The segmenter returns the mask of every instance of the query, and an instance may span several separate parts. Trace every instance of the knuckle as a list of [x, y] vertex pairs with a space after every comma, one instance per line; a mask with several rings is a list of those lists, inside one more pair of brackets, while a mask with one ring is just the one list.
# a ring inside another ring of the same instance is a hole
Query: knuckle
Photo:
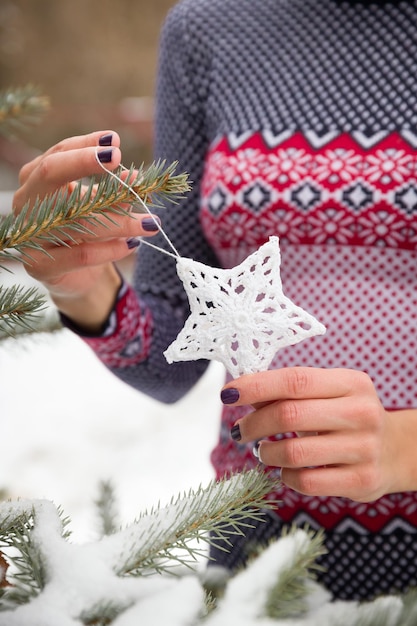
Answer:
[[76, 246], [76, 248], [72, 248], [77, 250], [77, 260], [79, 264], [81, 267], [88, 266], [91, 264], [91, 257], [90, 246], [83, 244], [79, 244], [81, 245]]
[[353, 499], [359, 502], [371, 502], [379, 497], [380, 477], [379, 473], [374, 465], [368, 465], [364, 468], [361, 468], [361, 471], [357, 473], [355, 483], [354, 494]]
[[306, 453], [304, 444], [302, 439], [298, 438], [293, 438], [285, 441], [284, 452], [283, 464], [285, 467], [296, 468], [301, 468], [306, 466]]
[[51, 161], [49, 156], [45, 156], [40, 162], [38, 166], [39, 170], [39, 175], [41, 179], [45, 182], [49, 182], [51, 178]]
[[294, 432], [300, 429], [300, 420], [301, 416], [300, 405], [296, 401], [288, 400], [282, 402], [280, 408], [282, 428], [284, 432]]
[[300, 470], [298, 473], [298, 484], [297, 488], [303, 494], [312, 496], [317, 494], [319, 490], [318, 487], [318, 482], [314, 474], [314, 470]]
[[306, 369], [299, 367], [295, 367], [287, 370], [286, 371], [287, 380], [286, 381], [288, 390], [292, 397], [300, 397], [304, 395], [308, 387], [309, 383], [309, 377]]

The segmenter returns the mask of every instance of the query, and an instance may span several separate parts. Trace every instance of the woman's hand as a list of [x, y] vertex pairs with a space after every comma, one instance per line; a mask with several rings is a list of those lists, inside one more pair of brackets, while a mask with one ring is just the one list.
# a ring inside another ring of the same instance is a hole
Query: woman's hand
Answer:
[[[106, 319], [113, 305], [121, 281], [113, 263], [131, 253], [127, 240], [140, 236], [155, 234], [157, 226], [150, 216], [133, 214], [126, 216], [112, 214], [112, 222], [107, 222], [105, 226], [88, 224], [92, 234], [77, 234], [75, 244], [71, 243], [68, 247], [45, 243], [44, 248], [50, 256], [39, 251], [31, 251], [31, 261], [25, 263], [26, 270], [33, 277], [45, 285], [59, 309], [79, 325], [90, 331], [98, 330]], [[121, 162], [120, 140], [118, 135], [111, 131], [100, 131], [86, 135], [65, 139], [23, 167], [20, 172], [19, 187], [14, 196], [14, 210], [17, 214], [28, 201], [32, 202], [54, 192], [60, 188], [66, 188], [70, 194], [77, 180], [96, 174], [102, 174], [103, 170], [96, 158], [109, 170], [115, 169]]]
[[[225, 404], [252, 405], [255, 410], [239, 420], [232, 429], [232, 438], [243, 443], [261, 440], [258, 449], [259, 458], [265, 465], [282, 467], [282, 483], [306, 495], [325, 496], [343, 496], [361, 502], [372, 501], [388, 493], [417, 489], [417, 411], [413, 409], [389, 412], [381, 405], [371, 379], [366, 373], [345, 369], [325, 369], [296, 367], [269, 371], [242, 377], [229, 383], [222, 391], [221, 396]], [[263, 440], [268, 437], [285, 432], [303, 433], [303, 436], [275, 441]]]

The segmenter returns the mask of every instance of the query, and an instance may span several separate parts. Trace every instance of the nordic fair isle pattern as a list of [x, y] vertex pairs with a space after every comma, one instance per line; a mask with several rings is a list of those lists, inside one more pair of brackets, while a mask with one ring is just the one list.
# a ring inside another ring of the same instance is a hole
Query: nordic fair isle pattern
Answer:
[[[354, 367], [368, 372], [375, 381], [385, 406], [391, 409], [417, 405], [417, 391], [409, 382], [417, 365], [415, 332], [417, 304], [415, 281], [417, 237], [415, 214], [417, 210], [417, 155], [414, 148], [417, 138], [411, 134], [385, 133], [372, 138], [354, 132], [353, 136], [330, 133], [324, 141], [312, 134], [304, 137], [299, 133], [272, 141], [272, 135], [255, 133], [240, 139], [234, 136], [218, 140], [208, 155], [203, 182], [201, 221], [209, 240], [226, 266], [238, 263], [245, 245], [256, 247], [273, 231], [281, 237], [283, 292], [325, 324], [328, 330], [324, 336], [308, 340], [307, 344], [287, 348], [277, 354], [273, 367], [304, 365], [307, 351], [308, 365], [323, 367]], [[339, 532], [391, 532], [399, 527], [410, 532], [417, 523], [417, 499], [415, 494], [389, 495], [372, 504], [359, 504], [344, 498], [303, 496], [285, 487], [270, 497], [277, 499], [280, 518], [289, 522], [307, 523], [314, 528], [324, 527]], [[250, 448], [237, 445], [230, 440], [230, 427], [249, 410], [244, 407], [227, 407], [218, 446], [213, 450], [212, 459], [218, 475], [257, 465]], [[395, 274], [396, 286], [390, 283]]]
[[370, 138], [360, 133], [340, 134], [333, 132], [324, 138], [296, 133], [281, 141], [273, 148], [275, 138], [268, 133], [245, 136], [239, 148], [233, 149], [237, 138], [223, 139], [212, 148], [208, 156], [202, 190], [202, 224], [209, 240], [216, 249], [227, 250], [249, 244], [256, 248], [265, 241], [268, 233], [277, 233], [281, 241], [293, 244], [332, 244], [388, 247], [414, 250], [417, 246], [417, 225], [415, 219], [417, 208], [417, 137], [410, 133], [382, 133]]

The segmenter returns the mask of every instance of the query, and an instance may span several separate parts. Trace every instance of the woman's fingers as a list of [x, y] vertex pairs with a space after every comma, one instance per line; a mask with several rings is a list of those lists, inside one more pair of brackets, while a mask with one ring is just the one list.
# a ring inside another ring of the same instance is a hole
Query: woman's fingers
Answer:
[[376, 458], [378, 448], [374, 437], [368, 433], [362, 437], [358, 434], [346, 437], [344, 433], [336, 433], [289, 438], [274, 442], [270, 441], [260, 441], [258, 449], [259, 457], [265, 465], [294, 469], [339, 465], [353, 465], [371, 462]]
[[[70, 246], [78, 245], [82, 243], [95, 242], [100, 239], [107, 240], [114, 238], [128, 238], [144, 236], [151, 236], [157, 233], [159, 229], [158, 225], [160, 221], [156, 216], [150, 215], [132, 213], [128, 215], [111, 215], [111, 222], [105, 215], [99, 216], [97, 221], [92, 222], [85, 219], [82, 219], [77, 222], [77, 228], [66, 227], [58, 233], [59, 239]], [[42, 244], [45, 249], [56, 248], [55, 244]]]
[[325, 432], [333, 430], [352, 430], [356, 427], [352, 416], [354, 401], [350, 398], [338, 399], [332, 398], [323, 400], [301, 400], [297, 401], [287, 400], [270, 403], [240, 419], [239, 422], [241, 441], [247, 442], [274, 435], [292, 432]]
[[103, 173], [103, 169], [97, 159], [109, 170], [116, 168], [121, 162], [121, 150], [115, 147], [105, 148], [90, 147], [88, 148], [81, 148], [63, 152], [52, 153], [42, 158], [27, 180], [16, 192], [14, 196], [14, 206], [16, 210], [21, 209], [28, 200], [44, 196], [51, 193], [75, 180], [81, 179], [86, 176]]
[[282, 469], [281, 474], [282, 481], [289, 487], [300, 493], [310, 496], [325, 497], [334, 496], [338, 497], [342, 496], [358, 502], [370, 502], [379, 498], [384, 492], [378, 474], [370, 468], [358, 468], [354, 466], [343, 465], [345, 466], [304, 468], [297, 470], [288, 468]]
[[229, 383], [222, 391], [221, 397], [225, 404], [250, 405], [278, 400], [291, 399], [326, 398], [347, 396], [362, 390], [365, 385], [369, 387], [369, 377], [362, 372], [344, 369], [326, 369], [302, 367], [293, 367], [273, 370], [243, 376]]
[[[118, 134], [110, 130], [103, 130], [83, 135], [66, 138], [50, 148], [47, 151], [23, 166], [20, 171], [19, 178], [20, 185], [24, 184], [45, 157], [49, 157], [58, 153], [64, 153], [75, 150], [94, 147], [99, 150], [111, 147], [120, 148], [120, 138]], [[67, 179], [70, 180], [75, 179], [79, 177], [68, 178]], [[82, 177], [86, 174], [82, 174]]]
[[119, 260], [131, 253], [130, 239], [157, 233], [158, 227], [153, 216], [132, 214], [128, 216], [117, 216], [117, 224], [111, 223], [107, 229], [103, 226], [89, 226], [91, 233], [81, 233], [71, 232], [75, 241], [69, 241], [67, 245], [52, 245], [44, 246], [46, 253], [34, 250], [28, 250], [29, 258], [25, 257], [24, 260], [28, 273], [39, 280], [49, 282], [54, 276], [58, 276], [68, 272], [105, 263]]
[[124, 239], [112, 239], [107, 241], [102, 240], [95, 243], [84, 243], [68, 248], [61, 246], [49, 251], [50, 256], [39, 252], [34, 253], [30, 252], [31, 258], [25, 261], [25, 267], [28, 272], [33, 278], [37, 279], [46, 284], [51, 284], [65, 275], [78, 270], [94, 267], [107, 263], [117, 261], [126, 257], [131, 252], [128, 247]]

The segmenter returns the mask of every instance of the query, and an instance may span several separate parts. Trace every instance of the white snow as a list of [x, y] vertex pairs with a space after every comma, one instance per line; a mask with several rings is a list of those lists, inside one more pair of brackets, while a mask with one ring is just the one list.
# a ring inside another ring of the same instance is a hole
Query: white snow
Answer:
[[6, 341], [0, 344], [0, 377], [2, 389], [1, 421], [3, 446], [0, 458], [0, 487], [11, 497], [46, 498], [62, 506], [72, 520], [71, 529], [78, 540], [90, 539], [95, 532], [95, 512], [94, 501], [98, 494], [98, 485], [101, 480], [110, 480], [115, 488], [122, 521], [130, 522], [141, 512], [160, 502], [168, 503], [172, 496], [207, 483], [214, 477], [208, 456], [217, 436], [220, 412], [219, 394], [223, 379], [221, 368], [213, 366], [189, 395], [174, 406], [163, 405], [146, 397], [118, 380], [101, 365], [89, 348], [67, 330], [50, 335], [44, 334], [31, 338]]

